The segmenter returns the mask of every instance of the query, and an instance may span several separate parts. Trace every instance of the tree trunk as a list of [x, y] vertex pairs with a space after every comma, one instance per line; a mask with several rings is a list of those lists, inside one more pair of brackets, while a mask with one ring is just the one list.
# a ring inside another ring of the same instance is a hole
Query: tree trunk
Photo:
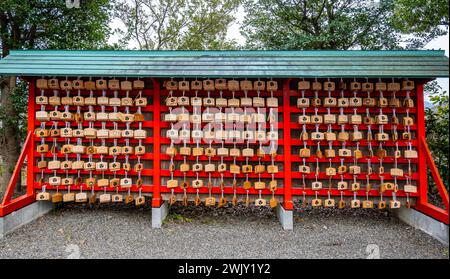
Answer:
[[[4, 172], [0, 178], [0, 192], [4, 192], [9, 182], [12, 173], [20, 155], [21, 147], [21, 142], [19, 136], [19, 128], [6, 122], [2, 123], [4, 132], [0, 136], [0, 156], [2, 156]], [[11, 104], [10, 97], [16, 85], [16, 76], [12, 77], [6, 77], [0, 82], [1, 90], [1, 105], [5, 110], [6, 116], [9, 117], [16, 118], [17, 114]]]

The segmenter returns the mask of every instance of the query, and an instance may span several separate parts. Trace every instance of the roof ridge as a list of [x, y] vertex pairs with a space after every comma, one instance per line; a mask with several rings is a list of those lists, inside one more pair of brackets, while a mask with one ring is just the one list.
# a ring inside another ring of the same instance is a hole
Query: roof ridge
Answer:
[[325, 50], [321, 51], [289, 51], [285, 50], [257, 51], [149, 51], [127, 50], [122, 51], [106, 50], [14, 50], [4, 59], [0, 60], [0, 74], [4, 74], [28, 76], [107, 76], [126, 77], [138, 76], [161, 77], [277, 77], [414, 77], [428, 78], [448, 77], [449, 59], [442, 50], [413, 50], [371, 51], [362, 50], [336, 51]]

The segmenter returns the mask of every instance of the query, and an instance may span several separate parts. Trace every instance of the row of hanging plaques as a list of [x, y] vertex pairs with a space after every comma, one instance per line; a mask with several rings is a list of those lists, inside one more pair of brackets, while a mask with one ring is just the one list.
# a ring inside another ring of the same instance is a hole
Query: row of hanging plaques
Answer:
[[[144, 111], [148, 104], [148, 95], [144, 94], [145, 84], [143, 80], [137, 79], [131, 80], [105, 79], [101, 78], [97, 80], [42, 78], [36, 81], [35, 103], [37, 107], [35, 114], [36, 164], [36, 181], [43, 190], [37, 193], [37, 200], [50, 200], [54, 202], [105, 203], [117, 203], [134, 204], [138, 206], [145, 204], [145, 198], [142, 192], [142, 187], [146, 174], [146, 154], [151, 151], [146, 143], [148, 136], [148, 117]], [[131, 187], [137, 187], [138, 191], [136, 195], [131, 192]], [[103, 193], [97, 195], [95, 188], [103, 189]], [[52, 193], [46, 190], [47, 186], [57, 190]], [[80, 189], [76, 192], [71, 190], [75, 185]], [[67, 189], [63, 191], [59, 187]], [[123, 191], [128, 193], [123, 195]]]
[[[406, 205], [410, 206], [409, 193], [417, 193], [417, 187], [411, 183], [412, 169], [411, 164], [417, 157], [417, 151], [413, 149], [411, 142], [414, 133], [409, 128], [415, 125], [413, 115], [407, 111], [414, 108], [414, 102], [410, 95], [415, 86], [413, 81], [407, 80], [400, 82], [341, 82], [337, 85], [330, 81], [321, 82], [300, 80], [297, 85], [300, 98], [296, 99], [295, 106], [302, 114], [298, 116], [298, 125], [303, 128], [298, 139], [303, 146], [297, 155], [304, 161], [297, 169], [303, 179], [298, 186], [316, 191], [316, 197], [310, 204], [314, 206], [335, 206], [334, 200], [330, 197], [323, 202], [317, 196], [319, 190], [329, 188], [341, 191], [348, 190], [355, 194], [350, 206], [367, 208], [375, 206], [373, 202], [368, 200], [359, 201], [356, 197], [357, 191], [365, 189], [367, 193], [376, 188], [382, 194], [387, 191], [393, 191], [393, 198], [389, 203], [389, 207], [396, 208], [401, 205], [394, 195], [400, 189], [396, 179], [405, 178], [407, 182], [401, 189], [408, 194]], [[162, 117], [169, 123], [183, 123], [183, 128], [178, 130], [168, 129], [164, 135], [170, 142], [166, 150], [169, 160], [170, 178], [167, 182], [167, 187], [172, 191], [169, 199], [173, 204], [176, 200], [175, 189], [179, 188], [183, 190], [183, 203], [187, 203], [186, 189], [190, 187], [196, 188], [207, 187], [210, 193], [204, 202], [210, 205], [215, 203], [215, 199], [211, 198], [211, 174], [219, 173], [221, 193], [220, 205], [224, 204], [223, 173], [231, 173], [233, 193], [232, 204], [236, 203], [236, 188], [241, 187], [247, 191], [252, 188], [259, 191], [259, 198], [255, 200], [255, 205], [266, 205], [266, 201], [261, 201], [261, 191], [267, 187], [273, 193], [269, 204], [275, 206], [277, 202], [274, 193], [278, 181], [274, 179], [262, 184], [256, 176], [252, 179], [247, 178], [238, 186], [235, 178], [240, 172], [259, 175], [270, 169], [269, 175], [278, 174], [278, 167], [270, 163], [265, 165], [252, 159], [263, 157], [268, 154], [277, 155], [275, 149], [266, 153], [260, 148], [227, 148], [220, 145], [221, 141], [229, 143], [238, 139], [244, 141], [253, 138], [258, 138], [257, 134], [243, 130], [223, 131], [219, 129], [214, 132], [194, 128], [232, 122], [244, 126], [251, 123], [262, 124], [267, 121], [268, 126], [278, 123], [270, 117], [257, 117], [253, 111], [246, 115], [246, 108], [275, 108], [279, 106], [279, 100], [274, 95], [274, 91], [278, 90], [278, 83], [272, 80], [266, 81], [230, 80], [222, 79], [208, 80], [189, 81], [165, 81], [168, 94], [163, 103], [170, 111]], [[357, 162], [374, 156], [373, 162], [394, 159], [395, 166], [386, 169], [381, 165], [376, 169], [369, 164], [365, 174]], [[266, 133], [259, 131], [261, 140], [278, 140], [278, 133], [272, 130]], [[335, 184], [322, 182], [316, 178], [323, 176], [337, 180]], [[199, 147], [196, 143], [202, 141], [206, 144], [213, 140], [217, 147]], [[377, 187], [369, 180], [377, 175], [383, 177]], [[382, 145], [395, 141], [395, 150], [386, 150]], [[397, 159], [404, 164], [406, 159], [410, 164], [407, 169], [400, 168], [397, 164]], [[197, 178], [190, 181], [185, 177], [191, 170]], [[207, 179], [199, 181], [197, 173], [206, 172]], [[238, 99], [233, 92], [242, 90], [246, 94]], [[247, 91], [255, 90], [258, 95], [252, 98], [247, 96]], [[379, 205], [380, 209], [386, 207], [386, 202], [382, 196]], [[360, 141], [371, 148], [363, 151], [359, 146]], [[224, 158], [232, 158], [233, 162], [229, 165], [222, 163]], [[196, 94], [201, 90], [207, 91], [209, 95], [201, 97]], [[177, 156], [184, 162], [176, 166], [173, 159]], [[205, 155], [209, 162], [199, 163], [198, 158]], [[406, 108], [406, 115], [395, 114], [396, 107], [403, 112]], [[235, 158], [244, 157], [240, 165], [235, 165]], [[395, 95], [401, 91], [406, 92], [406, 97], [402, 98]], [[377, 115], [370, 115], [369, 110], [379, 109]], [[222, 96], [225, 90], [231, 91], [232, 95]], [[339, 202], [339, 207], [345, 207], [342, 197]], [[316, 179], [306, 186], [305, 178], [312, 180]], [[248, 195], [244, 195], [245, 204], [249, 204]], [[333, 97], [331, 92], [341, 94], [341, 97]], [[333, 167], [331, 163], [340, 162], [340, 166]], [[314, 93], [313, 97], [305, 95], [308, 91]], [[384, 107], [389, 111], [393, 116], [383, 112]], [[229, 109], [242, 108], [238, 113]], [[194, 200], [200, 204], [198, 193]], [[383, 129], [385, 125], [389, 126], [388, 133]], [[315, 159], [321, 161], [314, 168]], [[211, 162], [211, 158], [216, 158], [218, 162]], [[172, 112], [177, 108], [182, 108], [176, 113]], [[314, 147], [318, 147], [318, 152], [313, 152]], [[366, 183], [358, 182], [363, 178]], [[332, 114], [331, 110], [340, 111]], [[173, 143], [178, 140], [178, 147]], [[253, 164], [248, 164], [249, 157]], [[365, 114], [359, 113], [363, 109]], [[308, 204], [304, 198], [304, 205]], [[341, 144], [340, 148], [335, 146]]]

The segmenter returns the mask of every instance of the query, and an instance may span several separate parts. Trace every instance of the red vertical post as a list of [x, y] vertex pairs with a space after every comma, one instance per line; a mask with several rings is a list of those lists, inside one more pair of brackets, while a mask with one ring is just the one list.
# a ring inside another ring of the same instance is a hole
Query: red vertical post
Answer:
[[162, 201], [160, 190], [161, 183], [160, 174], [160, 139], [161, 132], [160, 129], [161, 120], [160, 113], [160, 83], [156, 79], [152, 79], [153, 85], [153, 105], [154, 109], [153, 114], [153, 123], [154, 121], [153, 130], [153, 152], [154, 156], [153, 171], [153, 190], [152, 207], [161, 207]]
[[418, 183], [419, 192], [418, 205], [428, 204], [428, 197], [427, 195], [428, 191], [427, 174], [426, 151], [422, 144], [420, 144], [420, 139], [423, 138], [425, 139], [425, 122], [424, 101], [424, 97], [423, 84], [418, 84], [417, 87], [416, 95], [417, 105], [416, 103], [417, 111], [417, 117], [416, 121], [417, 125], [416, 136], [418, 144], [417, 143], [417, 148], [419, 156], [418, 163], [418, 174], [419, 178]]
[[[27, 190], [27, 195], [33, 195], [33, 197], [35, 193], [34, 186], [34, 153], [35, 147], [34, 138], [34, 134], [32, 134], [29, 148], [27, 156], [27, 174], [26, 178]], [[35, 89], [36, 91], [35, 83], [35, 79], [33, 78], [28, 81], [28, 94], [29, 92], [28, 101], [28, 124], [27, 129], [28, 133], [30, 132], [34, 133], [35, 117], [35, 94], [36, 96]]]
[[283, 205], [286, 210], [293, 210], [292, 191], [292, 187], [291, 164], [291, 144], [290, 111], [290, 100], [289, 87], [290, 79], [285, 79], [283, 82], [283, 137], [284, 163], [284, 200]]

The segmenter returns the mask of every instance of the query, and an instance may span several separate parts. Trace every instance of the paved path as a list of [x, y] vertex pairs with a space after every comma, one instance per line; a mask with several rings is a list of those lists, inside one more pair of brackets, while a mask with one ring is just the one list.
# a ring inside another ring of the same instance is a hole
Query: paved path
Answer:
[[273, 211], [254, 208], [239, 210], [231, 208], [216, 210], [202, 208], [186, 209], [182, 207], [172, 208], [170, 216], [161, 229], [151, 229], [151, 208], [117, 208], [113, 206], [94, 210], [77, 207], [67, 207], [56, 210], [21, 228], [0, 240], [0, 258], [180, 258], [358, 258], [377, 257], [378, 253], [381, 258], [448, 258], [448, 248], [424, 233], [406, 225], [385, 213], [374, 211], [365, 212], [346, 210], [317, 210], [295, 213], [294, 231], [282, 231]]

